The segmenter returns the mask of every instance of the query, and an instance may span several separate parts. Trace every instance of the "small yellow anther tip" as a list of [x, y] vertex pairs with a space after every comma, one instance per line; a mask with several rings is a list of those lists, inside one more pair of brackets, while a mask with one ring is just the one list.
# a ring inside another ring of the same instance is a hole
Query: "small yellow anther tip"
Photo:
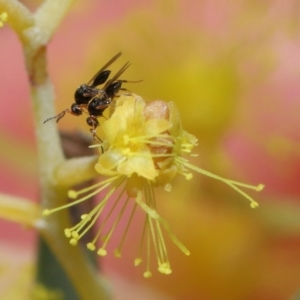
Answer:
[[76, 199], [78, 195], [78, 193], [77, 192], [73, 190], [69, 190], [68, 193], [68, 197], [72, 199]]
[[3, 27], [4, 26], [4, 22], [6, 22], [8, 18], [8, 14], [5, 12], [4, 12], [0, 14], [0, 27]]
[[115, 249], [114, 252], [115, 257], [120, 258], [121, 258], [121, 253], [119, 249]]
[[88, 243], [87, 245], [87, 249], [91, 250], [89, 251], [94, 251], [96, 248], [96, 246], [92, 243]]
[[192, 173], [188, 173], [188, 175], [187, 173], [185, 177], [186, 179], [187, 180], [191, 180], [193, 178], [193, 174]]
[[72, 246], [76, 246], [78, 244], [78, 240], [74, 238], [72, 238], [71, 240], [70, 238], [70, 243]]
[[254, 208], [253, 209], [258, 207], [260, 205], [256, 202], [251, 202], [250, 206], [252, 207], [250, 208]]
[[73, 235], [71, 235], [71, 230], [68, 228], [67, 227], [64, 231], [65, 236], [68, 238], [69, 238]]
[[84, 220], [88, 215], [89, 214], [84, 214], [83, 215], [82, 214], [80, 218], [82, 219], [80, 220]]
[[72, 230], [71, 235], [73, 238], [78, 240], [79, 239], [79, 235], [77, 231], [73, 231]]
[[159, 272], [163, 274], [168, 275], [172, 273], [172, 272], [171, 268], [164, 266], [160, 266], [158, 269]]
[[137, 266], [141, 264], [142, 260], [141, 258], [136, 258], [134, 261], [134, 266]]
[[100, 248], [97, 252], [98, 255], [102, 256], [106, 256], [107, 255], [107, 251], [104, 249]]
[[146, 278], [148, 278], [152, 277], [152, 275], [151, 271], [148, 271], [144, 272], [143, 276]]
[[48, 209], [44, 209], [42, 212], [43, 217], [44, 216], [46, 216], [50, 215], [50, 210]]
[[265, 185], [261, 184], [259, 184], [256, 189], [258, 191], [262, 191], [264, 189]]

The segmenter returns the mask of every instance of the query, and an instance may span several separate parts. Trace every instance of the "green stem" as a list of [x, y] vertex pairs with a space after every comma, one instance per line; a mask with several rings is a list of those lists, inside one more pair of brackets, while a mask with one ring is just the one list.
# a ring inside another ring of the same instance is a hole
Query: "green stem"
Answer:
[[91, 156], [87, 157], [72, 158], [67, 160], [61, 163], [56, 170], [55, 175], [55, 180], [62, 186], [74, 186], [79, 183], [95, 178], [97, 174], [95, 171], [95, 165], [97, 161], [98, 157], [96, 156]]
[[[53, 87], [48, 76], [47, 65], [46, 46], [71, 5], [76, 0], [47, 0], [39, 7], [34, 15], [17, 0], [0, 0], [0, 10], [8, 13], [8, 22], [18, 35], [23, 45], [24, 53], [34, 114], [38, 152], [41, 204], [42, 208], [49, 208], [63, 205], [66, 201], [67, 191], [73, 181], [60, 183], [55, 176], [59, 174], [58, 178], [66, 178], [74, 169], [78, 168], [78, 163], [74, 160], [66, 163], [61, 146], [56, 124], [55, 122], [42, 123], [45, 119], [56, 114], [54, 107], [54, 96]], [[64, 236], [64, 229], [72, 226], [69, 217], [69, 211], [65, 210], [58, 213], [37, 221], [36, 228], [69, 277], [80, 299], [109, 299], [110, 297], [97, 271], [89, 262], [80, 247], [72, 247]], [[64, 166], [64, 176], [60, 166]], [[81, 178], [76, 178], [78, 183]], [[91, 170], [90, 165], [86, 168]], [[69, 167], [69, 172], [65, 170]], [[91, 177], [91, 172], [87, 172]]]
[[[41, 188], [41, 204], [42, 208], [59, 206], [65, 203], [65, 199], [67, 194], [67, 188], [61, 189], [60, 184], [55, 178], [55, 172], [59, 165], [65, 162], [62, 151], [55, 121], [44, 124], [42, 123], [48, 116], [55, 115], [54, 106], [54, 98], [53, 89], [47, 75], [46, 62], [46, 48], [42, 46], [35, 51], [27, 51], [26, 54], [27, 67], [29, 68], [29, 76], [31, 95], [33, 103], [34, 112], [36, 127], [36, 133], [38, 144], [38, 150], [39, 168]], [[103, 286], [96, 271], [92, 269], [87, 259], [84, 255], [80, 247], [71, 247], [63, 233], [65, 228], [71, 227], [68, 210], [65, 210], [60, 213], [44, 219], [42, 225], [38, 227], [39, 231], [43, 238], [65, 270], [81, 299], [91, 299], [91, 295], [95, 295], [99, 299], [109, 299], [107, 291]]]

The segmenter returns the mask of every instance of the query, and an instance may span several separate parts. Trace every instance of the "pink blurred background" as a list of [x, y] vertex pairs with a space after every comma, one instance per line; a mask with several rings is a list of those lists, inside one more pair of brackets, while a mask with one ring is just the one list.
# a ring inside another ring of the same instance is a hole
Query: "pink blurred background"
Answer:
[[[167, 276], [154, 272], [153, 278], [146, 280], [142, 277], [143, 269], [133, 267], [133, 260], [139, 244], [139, 221], [135, 223], [120, 260], [111, 254], [101, 260], [103, 271], [114, 286], [115, 299], [246, 299], [291, 299], [300, 293], [300, 186], [298, 182], [300, 175], [300, 83], [300, 3], [296, 0], [251, 1], [192, 1], [101, 1], [78, 1], [65, 19], [48, 47], [49, 71], [56, 93], [56, 108], [58, 113], [71, 105], [75, 88], [87, 80], [111, 57], [119, 51], [123, 52], [121, 59], [112, 68], [118, 68], [128, 59], [132, 64], [126, 73], [127, 80], [144, 79], [142, 83], [125, 85], [129, 89], [149, 100], [159, 99], [175, 102], [181, 111], [184, 128], [199, 138], [198, 158], [193, 160], [194, 164], [222, 176], [253, 184], [263, 183], [267, 186], [262, 193], [249, 192], [261, 204], [257, 210], [252, 210], [246, 200], [219, 182], [196, 175], [191, 183], [179, 178], [174, 183], [174, 192], [169, 194], [159, 192], [157, 196], [160, 214], [168, 220], [173, 230], [191, 251], [191, 257], [185, 257], [170, 243], [169, 247], [173, 273]], [[29, 91], [20, 43], [12, 30], [6, 26], [0, 30], [1, 100], [0, 120], [1, 170], [0, 191], [36, 200], [38, 196], [38, 185], [35, 140]], [[17, 268], [17, 264], [24, 266], [35, 256], [35, 233], [0, 219], [0, 263], [5, 263], [7, 268]], [[66, 130], [80, 129], [88, 133], [84, 118], [67, 116], [59, 122], [59, 128]], [[9, 265], [7, 257], [19, 256], [21, 248], [24, 259]], [[27, 1], [33, 10], [39, 2]]]

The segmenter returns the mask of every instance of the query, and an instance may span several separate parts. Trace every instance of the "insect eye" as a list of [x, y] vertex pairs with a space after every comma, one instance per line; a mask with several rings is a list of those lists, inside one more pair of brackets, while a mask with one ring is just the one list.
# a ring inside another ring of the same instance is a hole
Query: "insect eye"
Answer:
[[76, 103], [73, 103], [71, 106], [71, 112], [76, 115], [78, 116], [82, 114], [82, 110], [80, 109]]

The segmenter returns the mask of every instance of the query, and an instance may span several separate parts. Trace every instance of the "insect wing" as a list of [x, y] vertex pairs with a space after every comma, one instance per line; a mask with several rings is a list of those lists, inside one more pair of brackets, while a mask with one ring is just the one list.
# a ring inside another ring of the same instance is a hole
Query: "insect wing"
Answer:
[[115, 81], [121, 76], [130, 65], [130, 64], [128, 61], [110, 80], [106, 83], [103, 89], [105, 90]]
[[99, 84], [95, 84], [95, 80], [96, 82], [97, 83], [98, 79], [96, 78], [100, 76], [101, 78], [100, 74], [108, 67], [121, 56], [122, 52], [120, 52], [113, 57], [98, 71], [90, 80], [87, 84], [89, 86], [95, 87], [95, 86], [99, 85]]
[[91, 86], [92, 88], [93, 86], [93, 88], [106, 82], [111, 72], [110, 70], [105, 70], [101, 72], [95, 77], [95, 78]]

